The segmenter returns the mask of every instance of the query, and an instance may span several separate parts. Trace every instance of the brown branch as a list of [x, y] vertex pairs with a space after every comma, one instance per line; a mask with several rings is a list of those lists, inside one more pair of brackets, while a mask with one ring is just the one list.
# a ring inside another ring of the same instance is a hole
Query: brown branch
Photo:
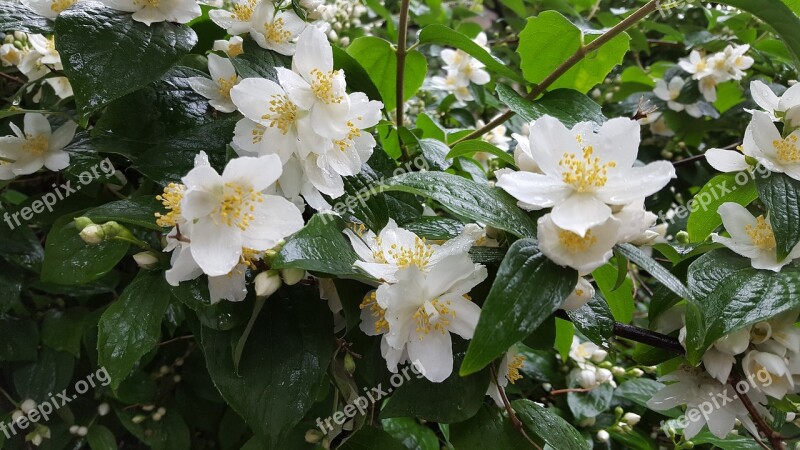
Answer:
[[502, 401], [512, 424], [532, 446], [539, 450], [543, 449], [526, 433], [524, 425], [517, 416], [510, 403], [503, 387], [497, 384], [496, 381], [498, 379], [496, 367], [492, 363], [491, 369], [492, 379], [491, 383], [495, 383]]
[[571, 393], [583, 393], [590, 392], [594, 390], [594, 388], [565, 388], [567, 389], [562, 389], [550, 391], [549, 394], [552, 396]]
[[409, 6], [410, 0], [403, 0], [400, 9], [397, 52], [396, 93], [396, 118], [401, 151], [405, 160], [409, 159], [408, 149], [403, 144], [399, 131], [400, 127], [402, 127], [404, 122], [404, 77], [405, 61], [407, 53], [407, 40], [408, 24]]
[[773, 449], [778, 450], [782, 450], [785, 448], [781, 439], [780, 433], [774, 431], [771, 427], [759, 413], [754, 405], [745, 392], [739, 392], [736, 388], [736, 384], [741, 381], [737, 376], [731, 375], [728, 381], [729, 385], [737, 392], [739, 393], [739, 398], [754, 421], [759, 431], [765, 435]]
[[[575, 53], [560, 65], [541, 82], [533, 88], [531, 92], [524, 97], [528, 100], [534, 100], [546, 91], [553, 83], [590, 53], [598, 49], [615, 37], [619, 35], [637, 22], [656, 10], [659, 0], [651, 0], [641, 8], [585, 46], [581, 46]], [[509, 109], [504, 113], [498, 116], [483, 127], [452, 143], [450, 148], [463, 141], [480, 137], [513, 117], [515, 113]]]

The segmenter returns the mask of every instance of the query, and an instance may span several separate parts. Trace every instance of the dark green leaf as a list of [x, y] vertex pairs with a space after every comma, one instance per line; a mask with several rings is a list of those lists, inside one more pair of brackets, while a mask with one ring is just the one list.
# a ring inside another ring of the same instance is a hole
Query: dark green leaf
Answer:
[[687, 287], [677, 278], [659, 263], [636, 247], [628, 243], [624, 243], [615, 247], [619, 253], [626, 257], [632, 262], [639, 266], [642, 270], [646, 271], [674, 293], [682, 298], [690, 299], [691, 295]]
[[387, 180], [383, 190], [407, 192], [431, 198], [456, 215], [489, 225], [512, 233], [518, 236], [535, 236], [535, 224], [516, 204], [514, 199], [501, 190], [476, 183], [458, 176], [439, 172], [429, 172], [421, 173], [413, 172], [400, 175]]
[[605, 300], [600, 295], [596, 294], [589, 302], [578, 309], [574, 311], [567, 311], [569, 318], [580, 332], [591, 341], [601, 346], [605, 344], [606, 339], [613, 335], [614, 327], [614, 319], [611, 310]]
[[0, 3], [0, 31], [8, 33], [12, 33], [15, 31], [21, 31], [29, 33], [34, 33], [47, 34], [52, 33], [53, 29], [52, 23], [44, 17], [37, 14], [28, 7], [17, 2], [5, 1]]
[[592, 271], [592, 276], [603, 294], [615, 320], [624, 323], [631, 323], [635, 307], [633, 295], [633, 285], [630, 279], [625, 279], [620, 288], [614, 290], [614, 286], [618, 277], [618, 270], [610, 264], [606, 264]]
[[800, 182], [782, 173], [772, 173], [768, 176], [756, 176], [756, 184], [760, 198], [767, 208], [771, 225], [774, 232], [778, 262], [783, 260], [800, 241]]
[[[716, 176], [706, 183], [695, 196], [689, 210], [689, 215], [686, 227], [691, 242], [702, 242], [718, 227], [723, 223], [717, 210], [721, 204], [728, 202], [734, 202], [746, 206], [758, 197], [758, 192], [751, 176], [744, 185], [737, 183], [737, 177], [743, 176], [738, 173], [724, 173]], [[683, 213], [685, 218], [685, 209]]]
[[277, 82], [277, 76], [276, 67], [281, 67], [288, 68], [291, 64], [291, 57], [285, 56], [261, 47], [252, 39], [247, 39], [244, 43], [244, 52], [231, 60], [237, 73], [243, 78], [265, 78]]
[[391, 419], [382, 419], [381, 424], [386, 432], [399, 441], [409, 450], [439, 450], [439, 442], [435, 433], [429, 428], [421, 424], [413, 418], [391, 418]]
[[385, 431], [370, 427], [364, 427], [345, 441], [339, 449], [342, 450], [372, 450], [376, 449], [387, 450], [405, 450], [407, 448]]
[[606, 120], [599, 105], [584, 95], [574, 90], [568, 89], [559, 89], [546, 93], [540, 98], [534, 101], [527, 100], [510, 88], [499, 83], [496, 88], [500, 100], [521, 117], [528, 122], [533, 121], [545, 115], [549, 115], [557, 118], [569, 128], [580, 122], [591, 122], [602, 124]]
[[35, 322], [28, 319], [17, 318], [8, 316], [6, 317], [0, 317], [0, 334], [5, 337], [0, 342], [0, 361], [8, 362], [17, 361], [31, 361], [37, 359], [37, 348], [39, 341], [39, 332]]
[[53, 350], [49, 348], [43, 348], [39, 354], [37, 361], [23, 365], [14, 371], [13, 375], [14, 385], [18, 394], [24, 399], [32, 399], [38, 403], [47, 400], [50, 395], [61, 391], [67, 387], [72, 377], [75, 363], [74, 358], [67, 353]]
[[161, 232], [162, 228], [155, 223], [155, 212], [163, 212], [163, 209], [154, 196], [143, 196], [110, 202], [87, 211], [84, 215], [90, 218], [96, 223], [103, 223], [109, 221], [115, 221], [122, 223], [150, 229]]
[[619, 385], [615, 392], [615, 395], [631, 401], [643, 407], [647, 407], [647, 401], [651, 399], [654, 394], [664, 388], [664, 384], [654, 380], [646, 378], [638, 378], [628, 380]]
[[511, 402], [512, 406], [520, 419], [528, 430], [555, 449], [562, 450], [589, 450], [589, 446], [579, 432], [563, 419], [550, 411], [537, 405], [531, 400], [524, 399]]
[[[94, 325], [92, 319], [93, 315], [86, 309], [82, 307], [75, 307], [64, 311], [54, 310], [48, 311], [44, 316], [41, 327], [41, 331], [42, 343], [56, 350], [62, 350], [68, 352], [76, 357], [80, 357], [80, 347], [82, 338], [86, 329]], [[94, 319], [96, 322], [96, 315]]]
[[425, 158], [434, 169], [443, 171], [448, 169], [452, 164], [447, 160], [450, 149], [446, 144], [436, 139], [420, 139], [419, 143], [421, 151]]
[[128, 286], [117, 300], [108, 307], [101, 317], [98, 326], [98, 341], [97, 346], [100, 366], [105, 367], [111, 376], [111, 386], [115, 390], [129, 374], [140, 358], [152, 350], [160, 340], [162, 319], [169, 304], [172, 293], [161, 272], [142, 272]]
[[574, 270], [560, 267], [553, 263], [542, 254], [533, 240], [521, 239], [512, 245], [498, 270], [496, 279], [485, 302], [472, 340], [460, 373], [464, 375], [476, 372], [506, 351], [512, 345], [522, 340], [539, 327], [546, 318], [561, 306], [565, 298], [572, 292], [577, 282], [577, 274]]
[[179, 59], [190, 51], [197, 41], [196, 33], [186, 26], [165, 22], [148, 25], [133, 20], [131, 14], [115, 11], [98, 2], [84, 1], [61, 13], [55, 21], [56, 47], [61, 56], [65, 72], [75, 90], [75, 99], [84, 124], [88, 121], [89, 114], [112, 101], [145, 86], [158, 79], [174, 65]]
[[479, 140], [471, 140], [461, 142], [454, 146], [452, 150], [450, 150], [446, 157], [450, 159], [460, 156], [470, 156], [478, 152], [488, 153], [497, 157], [502, 161], [510, 165], [515, 166], [514, 157], [510, 154], [485, 141]]
[[433, 216], [424, 216], [412, 222], [404, 224], [402, 227], [421, 237], [431, 240], [448, 240], [456, 237], [461, 233], [464, 228], [464, 224], [457, 220], [443, 217]]
[[352, 211], [354, 216], [369, 228], [377, 233], [387, 225], [389, 218], [389, 213], [385, 195], [380, 194], [367, 197], [363, 195], [377, 187], [381, 181], [381, 176], [368, 165], [364, 164], [361, 171], [356, 176], [344, 177], [345, 197], [338, 200], [334, 207], [335, 211], [339, 205], [345, 205]]
[[[611, 403], [614, 393], [614, 389], [609, 383], [604, 383], [587, 392], [569, 392], [567, 395], [568, 406], [573, 415], [578, 421], [588, 418], [595, 417], [607, 410]], [[581, 386], [576, 383], [571, 383], [570, 388], [578, 388]]]
[[118, 448], [116, 440], [112, 432], [107, 428], [101, 425], [93, 425], [89, 430], [87, 437], [88, 444], [91, 450], [115, 450]]
[[353, 265], [358, 258], [347, 239], [342, 232], [346, 226], [340, 217], [330, 214], [316, 214], [305, 227], [288, 239], [281, 251], [274, 260], [272, 267], [277, 269], [284, 268], [296, 268], [338, 276], [358, 276], [359, 272], [354, 269]]

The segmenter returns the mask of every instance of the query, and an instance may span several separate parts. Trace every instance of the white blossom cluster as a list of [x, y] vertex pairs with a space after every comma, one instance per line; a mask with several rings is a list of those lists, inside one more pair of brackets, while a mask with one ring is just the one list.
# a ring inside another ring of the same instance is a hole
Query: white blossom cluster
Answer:
[[[72, 86], [66, 77], [60, 76], [43, 78], [52, 72], [63, 70], [61, 58], [55, 47], [54, 36], [47, 37], [41, 34], [28, 34], [18, 31], [7, 35], [3, 43], [0, 47], [0, 61], [4, 67], [14, 66], [26, 77], [29, 82], [45, 79], [41, 81], [48, 84], [59, 98], [64, 99], [71, 97], [73, 93]], [[33, 102], [39, 102], [43, 91], [39, 90], [33, 98]]]
[[[487, 84], [491, 78], [488, 72], [484, 69], [485, 65], [462, 50], [444, 49], [440, 55], [444, 63], [445, 76], [436, 76], [431, 79], [431, 88], [453, 94], [459, 103], [463, 103], [474, 100], [469, 84], [482, 85]], [[486, 34], [482, 32], [473, 40], [477, 44], [488, 51]]]
[[349, 36], [342, 36], [351, 30], [369, 26], [364, 26], [361, 19], [369, 11], [361, 1], [355, 0], [334, 0], [328, 3], [317, 0], [318, 5], [309, 5], [308, 10], [313, 11], [309, 16], [309, 19], [319, 19], [313, 24], [325, 32], [330, 40], [344, 46], [349, 45]]

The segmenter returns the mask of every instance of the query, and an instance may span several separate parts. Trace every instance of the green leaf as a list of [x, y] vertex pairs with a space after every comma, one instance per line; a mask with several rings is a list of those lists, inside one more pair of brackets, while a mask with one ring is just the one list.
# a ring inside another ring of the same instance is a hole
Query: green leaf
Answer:
[[276, 67], [290, 68], [291, 64], [291, 57], [282, 55], [273, 51], [262, 48], [253, 39], [246, 39], [243, 45], [243, 53], [230, 60], [238, 74], [243, 78], [265, 78], [278, 83]]
[[642, 407], [647, 407], [647, 401], [651, 399], [654, 394], [664, 388], [665, 385], [657, 381], [646, 378], [637, 378], [628, 380], [619, 385], [615, 392], [615, 395], [631, 401]]
[[342, 232], [346, 226], [343, 220], [337, 216], [330, 214], [315, 214], [305, 227], [288, 239], [280, 252], [274, 260], [272, 267], [276, 269], [289, 268], [297, 268], [305, 270], [338, 276], [361, 276], [359, 272], [354, 269], [353, 265], [358, 258], [347, 239]]
[[782, 261], [800, 241], [800, 181], [795, 180], [782, 173], [772, 173], [767, 176], [757, 176], [756, 180], [759, 196], [767, 208], [776, 243], [777, 260]]
[[321, 381], [331, 360], [334, 344], [331, 332], [333, 328], [330, 312], [324, 302], [319, 302], [315, 287], [296, 287], [280, 291], [267, 302], [252, 329], [240, 361], [238, 374], [234, 371], [231, 345], [238, 341], [238, 333], [234, 331], [216, 331], [203, 327], [202, 332], [202, 345], [211, 378], [222, 396], [256, 433], [270, 443], [269, 448], [279, 448], [278, 443], [308, 412], [315, 401]]
[[[587, 392], [570, 392], [566, 395], [569, 408], [576, 420], [581, 420], [597, 416], [608, 409], [611, 403], [614, 393], [614, 389], [609, 383], [604, 383]], [[577, 388], [581, 387], [576, 381], [570, 384], [570, 388]]]
[[37, 402], [46, 401], [50, 395], [60, 392], [68, 386], [73, 374], [75, 359], [67, 353], [53, 350], [49, 348], [43, 348], [39, 354], [37, 361], [23, 365], [13, 371], [13, 379], [16, 390], [22, 399], [32, 399]]
[[589, 302], [578, 309], [574, 311], [565, 311], [574, 325], [586, 338], [595, 343], [602, 346], [606, 344], [606, 339], [612, 337], [615, 323], [611, 310], [606, 302], [601, 296], [596, 294]]
[[37, 14], [28, 7], [17, 2], [5, 1], [0, 2], [0, 31], [8, 33], [12, 33], [15, 31], [21, 31], [29, 33], [50, 34], [53, 29], [52, 23], [44, 17]]
[[[559, 66], [583, 46], [589, 43], [599, 35], [595, 34], [589, 35], [574, 25], [560, 13], [553, 11], [544, 11], [537, 16], [528, 19], [526, 27], [519, 35], [519, 44], [517, 50], [521, 57], [521, 67], [526, 80], [532, 83], [540, 83]], [[570, 88], [585, 93], [604, 80], [614, 67], [619, 64], [629, 48], [629, 36], [623, 33], [613, 38], [591, 54], [585, 57], [557, 79], [549, 88]]]
[[691, 299], [691, 294], [688, 288], [677, 278], [663, 266], [636, 247], [628, 243], [616, 245], [615, 249], [622, 255], [626, 257], [660, 282], [671, 291], [682, 298]]
[[37, 349], [39, 342], [39, 331], [35, 322], [28, 319], [18, 318], [8, 316], [4, 317], [0, 317], [0, 334], [5, 337], [0, 342], [0, 361], [6, 362], [21, 361], [31, 361], [37, 359]]
[[189, 450], [191, 443], [189, 428], [178, 411], [174, 410], [168, 410], [161, 420], [155, 421], [149, 418], [138, 424], [133, 424], [132, 418], [142, 413], [133, 409], [128, 410], [114, 409], [120, 423], [133, 435], [153, 450]]
[[510, 165], [515, 166], [514, 157], [510, 154], [485, 141], [479, 140], [470, 140], [461, 142], [456, 145], [447, 153], [446, 158], [451, 159], [461, 156], [471, 156], [478, 152], [488, 153], [498, 157], [502, 161]]
[[689, 305], [686, 318], [687, 334], [687, 356], [692, 363], [698, 363], [705, 350], [719, 338], [744, 327], [767, 319], [800, 306], [800, 295], [795, 287], [800, 283], [800, 268], [792, 265], [786, 266], [778, 274], [771, 271], [753, 269], [749, 260], [726, 249], [712, 251], [700, 257], [689, 266], [688, 283], [695, 302]]
[[578, 431], [563, 419], [550, 411], [537, 405], [532, 400], [522, 399], [511, 402], [512, 406], [516, 412], [518, 417], [529, 431], [543, 440], [553, 448], [560, 450], [589, 450], [590, 448]]
[[449, 218], [434, 216], [423, 216], [412, 222], [403, 224], [403, 228], [410, 231], [419, 236], [431, 240], [448, 240], [456, 237], [461, 233], [464, 228], [464, 224], [457, 220]]
[[435, 433], [429, 428], [423, 425], [411, 418], [391, 418], [389, 419], [383, 419], [381, 422], [383, 429], [400, 442], [408, 449], [413, 450], [439, 450], [439, 442]]
[[377, 233], [387, 225], [389, 218], [389, 213], [385, 195], [381, 194], [375, 195], [366, 198], [362, 196], [381, 183], [381, 176], [365, 163], [360, 171], [356, 176], [343, 177], [346, 196], [337, 200], [333, 210], [343, 209], [342, 205], [348, 207], [355, 217], [362, 222], [370, 229]]
[[[347, 49], [347, 53], [355, 59], [366, 71], [381, 95], [386, 110], [396, 109], [397, 59], [396, 51], [391, 43], [383, 39], [371, 36], [363, 36], [354, 40]], [[427, 71], [427, 60], [420, 52], [413, 50], [406, 55], [403, 81], [404, 91], [404, 100], [410, 99], [422, 87]]]
[[76, 357], [80, 357], [80, 351], [81, 341], [84, 333], [89, 327], [93, 326], [92, 316], [88, 310], [82, 307], [75, 307], [64, 311], [52, 310], [48, 311], [44, 316], [41, 327], [41, 335], [43, 344], [55, 350], [62, 350], [68, 352]]
[[531, 450], [530, 445], [513, 425], [509, 419], [505, 417], [501, 409], [484, 405], [475, 416], [466, 421], [457, 423], [451, 426], [453, 448], [461, 450], [499, 449], [508, 450]]
[[477, 412], [483, 403], [490, 380], [491, 372], [487, 369], [465, 376], [460, 376], [458, 368], [463, 367], [465, 342], [455, 338], [454, 343], [454, 371], [447, 379], [440, 383], [434, 383], [426, 379], [412, 369], [410, 365], [400, 370], [403, 380], [402, 385], [394, 391], [388, 402], [381, 411], [380, 418], [407, 417], [417, 417], [430, 421], [445, 423], [453, 423], [467, 420]]
[[629, 323], [632, 321], [635, 308], [633, 293], [633, 285], [630, 279], [626, 278], [620, 287], [615, 289], [616, 281], [618, 277], [618, 270], [610, 264], [606, 264], [592, 271], [592, 276], [603, 294], [612, 313], [615, 320], [624, 323]]
[[131, 14], [112, 10], [99, 2], [85, 1], [77, 4], [61, 13], [55, 20], [56, 48], [61, 56], [65, 73], [72, 85], [82, 124], [87, 124], [89, 114], [112, 101], [160, 79], [178, 60], [189, 52], [198, 40], [196, 34], [187, 26], [164, 22], [147, 25], [133, 20]]
[[426, 138], [418, 141], [420, 146], [421, 151], [425, 158], [431, 165], [434, 169], [442, 171], [447, 170], [452, 165], [447, 159], [449, 158], [448, 153], [450, 150], [448, 146], [439, 140]]
[[755, 2], [744, 0], [722, 0], [720, 3], [726, 4], [748, 12], [762, 20], [772, 27], [777, 33], [789, 49], [794, 57], [796, 66], [800, 69], [800, 36], [797, 32], [800, 27], [800, 18], [785, 4], [778, 0], [762, 0]]
[[599, 124], [607, 121], [600, 106], [588, 97], [572, 89], [559, 89], [547, 92], [541, 97], [533, 101], [528, 100], [506, 85], [498, 84], [496, 88], [499, 99], [513, 111], [526, 121], [531, 122], [545, 115], [549, 115], [557, 118], [569, 128], [580, 122], [593, 122]]
[[111, 387], [115, 390], [128, 375], [140, 358], [155, 348], [161, 338], [161, 323], [167, 309], [171, 296], [170, 286], [166, 282], [162, 272], [141, 272], [128, 286], [117, 300], [108, 307], [101, 317], [98, 326], [98, 364], [108, 370], [111, 380]]
[[722, 450], [760, 450], [764, 448], [749, 436], [743, 436], [729, 435], [723, 439], [718, 438], [708, 431], [704, 430], [692, 438], [692, 442], [698, 445], [707, 444], [711, 444], [715, 448]]
[[375, 84], [370, 78], [369, 75], [359, 62], [352, 57], [344, 50], [336, 46], [332, 46], [333, 53], [334, 69], [344, 71], [346, 78], [347, 84], [352, 91], [364, 92], [370, 100], [383, 101], [381, 94]]
[[388, 179], [382, 190], [407, 192], [431, 198], [437, 202], [457, 216], [470, 219], [479, 222], [507, 231], [518, 236], [535, 236], [535, 223], [516, 205], [516, 201], [504, 191], [479, 184], [455, 175], [439, 172], [411, 172]]
[[87, 437], [88, 444], [91, 450], [115, 450], [118, 448], [116, 440], [112, 432], [107, 428], [101, 425], [93, 425], [89, 430]]
[[163, 212], [163, 208], [154, 196], [149, 195], [110, 202], [87, 211], [84, 215], [90, 218], [96, 223], [103, 223], [109, 221], [114, 221], [162, 232], [162, 228], [155, 223], [155, 212]]
[[463, 34], [443, 25], [437, 24], [425, 26], [419, 34], [419, 41], [420, 45], [429, 44], [435, 44], [459, 49], [465, 52], [485, 65], [487, 70], [518, 82], [525, 82], [516, 72], [509, 68], [507, 63], [493, 56], [485, 49]]
[[375, 449], [388, 450], [406, 450], [406, 447], [388, 433], [386, 431], [371, 427], [365, 427], [360, 430], [348, 438], [339, 448], [341, 450], [371, 450]]
[[99, 278], [113, 269], [116, 265], [127, 253], [129, 247], [128, 243], [112, 240], [107, 240], [99, 244], [92, 245], [84, 242], [75, 226], [72, 215], [68, 215], [60, 218], [55, 222], [47, 237], [44, 260], [41, 277], [42, 281], [65, 285], [75, 285], [84, 284]]
[[694, 197], [693, 202], [689, 209], [689, 215], [686, 228], [692, 242], [702, 242], [718, 227], [723, 223], [717, 210], [721, 204], [728, 202], [733, 202], [746, 206], [758, 197], [758, 192], [751, 176], [745, 184], [736, 183], [739, 173], [725, 173], [716, 176], [706, 183]]
[[461, 370], [462, 375], [473, 373], [483, 368], [517, 342], [521, 341], [539, 327], [546, 318], [560, 307], [566, 297], [572, 292], [577, 282], [577, 274], [574, 270], [560, 267], [545, 257], [539, 250], [535, 242], [530, 239], [521, 239], [512, 245], [498, 270], [496, 278], [485, 302], [476, 329]]

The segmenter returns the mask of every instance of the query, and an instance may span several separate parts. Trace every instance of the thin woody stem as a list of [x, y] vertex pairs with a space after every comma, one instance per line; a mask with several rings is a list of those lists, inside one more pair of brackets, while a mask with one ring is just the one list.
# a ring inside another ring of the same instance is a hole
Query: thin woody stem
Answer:
[[[410, 4], [410, 0], [402, 0], [399, 19], [398, 41], [396, 54], [397, 58], [396, 87], [396, 124], [398, 129], [403, 126], [404, 120], [404, 77], [405, 61], [408, 51], [406, 47], [407, 41], [409, 8]], [[409, 159], [408, 149], [400, 140], [400, 147], [405, 160]], [[398, 139], [401, 139], [398, 134]]]

